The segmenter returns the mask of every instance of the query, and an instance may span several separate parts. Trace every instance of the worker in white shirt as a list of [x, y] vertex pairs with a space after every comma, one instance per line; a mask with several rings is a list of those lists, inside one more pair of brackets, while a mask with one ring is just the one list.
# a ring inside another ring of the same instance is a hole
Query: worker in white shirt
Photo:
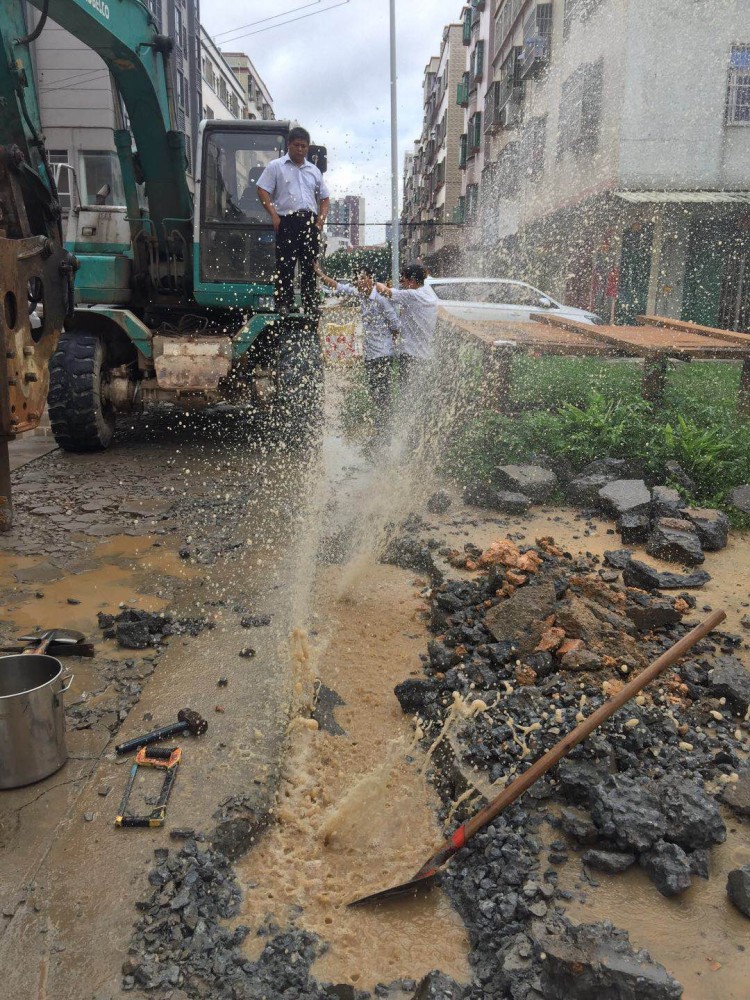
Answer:
[[439, 300], [431, 287], [425, 284], [427, 273], [423, 266], [414, 264], [403, 267], [398, 290], [381, 283], [375, 285], [377, 293], [400, 307], [400, 339], [397, 351], [400, 361], [401, 382], [403, 387], [421, 369], [425, 367], [433, 355], [435, 334], [437, 325]]
[[288, 140], [288, 151], [285, 156], [271, 162], [262, 173], [257, 183], [258, 196], [265, 210], [271, 218], [276, 235], [277, 307], [282, 314], [294, 311], [294, 275], [296, 263], [300, 262], [302, 303], [304, 315], [317, 318], [317, 287], [314, 266], [320, 251], [320, 238], [330, 206], [329, 192], [319, 168], [306, 159], [310, 143], [310, 134], [300, 126], [290, 129]]
[[394, 352], [394, 339], [400, 331], [400, 320], [391, 303], [375, 291], [374, 274], [371, 269], [362, 268], [355, 284], [338, 281], [324, 274], [320, 266], [316, 264], [316, 272], [325, 285], [335, 290], [338, 294], [357, 299], [361, 312], [364, 337], [364, 369], [369, 391], [375, 410], [375, 425], [379, 431], [383, 431], [389, 422], [392, 393], [392, 360]]

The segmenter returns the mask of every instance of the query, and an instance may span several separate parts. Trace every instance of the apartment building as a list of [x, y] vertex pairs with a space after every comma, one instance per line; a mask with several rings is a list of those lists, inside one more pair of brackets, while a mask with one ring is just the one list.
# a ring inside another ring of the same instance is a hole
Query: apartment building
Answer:
[[200, 27], [202, 90], [202, 115], [203, 119], [248, 118], [247, 96], [245, 86], [235, 74], [224, 56], [203, 27]]
[[402, 251], [405, 261], [422, 259], [434, 273], [448, 273], [455, 269], [459, 246], [455, 224], [455, 215], [461, 195], [461, 173], [455, 153], [463, 127], [463, 110], [455, 100], [463, 78], [466, 62], [462, 24], [447, 25], [443, 33], [440, 55], [432, 58], [425, 69], [423, 86], [424, 118], [422, 135], [405, 162], [405, 190], [407, 194], [402, 215], [403, 222]]
[[240, 80], [245, 95], [246, 117], [255, 120], [274, 120], [273, 100], [269, 90], [248, 55], [243, 52], [222, 52], [223, 57], [236, 77]]
[[[109, 186], [108, 204], [124, 204], [119, 162], [114, 150], [115, 108], [108, 70], [99, 56], [49, 18], [40, 36], [31, 46], [42, 123], [53, 163], [70, 165], [74, 169], [81, 201], [93, 203], [96, 193]], [[202, 109], [200, 75], [199, 0], [148, 0], [147, 5], [163, 33], [173, 38], [175, 45], [171, 60], [178, 129], [185, 131], [190, 181], [196, 154], [197, 131]], [[63, 170], [60, 175], [61, 197], [64, 209], [68, 209], [75, 192], [71, 191], [69, 171]], [[29, 25], [37, 24], [39, 13], [28, 8]]]
[[346, 239], [352, 248], [365, 246], [366, 205], [364, 197], [348, 195], [342, 198], [331, 200], [328, 216], [327, 232], [329, 237]]
[[[733, 329], [750, 329], [750, 0], [706, 4], [664, 0], [496, 0], [486, 3], [471, 4], [468, 17], [479, 15], [478, 40], [489, 8], [492, 83], [486, 94], [482, 127], [485, 163], [475, 195], [476, 171], [470, 172], [471, 104], [467, 110], [467, 136], [464, 270], [524, 276], [569, 302], [627, 322], [645, 311]], [[480, 240], [469, 223], [478, 219]]]
[[480, 212], [479, 195], [481, 189], [487, 191], [492, 184], [497, 165], [492, 155], [490, 94], [494, 93], [492, 3], [485, 0], [473, 0], [462, 11], [462, 42], [466, 51], [466, 65], [457, 94], [457, 102], [464, 111], [464, 126], [458, 150], [459, 167], [462, 172], [461, 194], [455, 217], [464, 227], [464, 251], [475, 252], [485, 246], [494, 245], [498, 237], [493, 214]]

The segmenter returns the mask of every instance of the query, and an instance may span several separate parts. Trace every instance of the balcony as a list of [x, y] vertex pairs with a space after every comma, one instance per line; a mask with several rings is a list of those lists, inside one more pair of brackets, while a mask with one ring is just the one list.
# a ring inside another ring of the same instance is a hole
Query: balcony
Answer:
[[470, 84], [469, 73], [465, 72], [462, 77], [462, 79], [457, 88], [457, 105], [460, 107], [465, 108], [469, 106]]
[[470, 62], [470, 83], [471, 89], [475, 89], [477, 82], [482, 79], [484, 72], [484, 54], [485, 44], [483, 40], [477, 41], [477, 43], [471, 55]]
[[520, 47], [516, 47], [502, 64], [499, 78], [488, 90], [485, 105], [485, 132], [516, 126], [519, 122], [523, 92], [523, 88], [520, 81]]
[[519, 56], [520, 68], [520, 79], [524, 80], [548, 65], [551, 53], [552, 15], [552, 3], [544, 3], [536, 5], [524, 23], [523, 32], [523, 46]]
[[468, 7], [464, 12], [463, 16], [462, 35], [462, 41], [465, 46], [470, 46], [472, 39], [472, 10]]

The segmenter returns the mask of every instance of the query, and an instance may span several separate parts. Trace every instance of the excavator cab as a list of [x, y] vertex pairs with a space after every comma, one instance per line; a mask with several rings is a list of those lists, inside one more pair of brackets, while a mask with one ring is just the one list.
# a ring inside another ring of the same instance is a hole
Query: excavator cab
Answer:
[[[266, 165], [286, 153], [289, 122], [212, 119], [202, 122], [199, 139], [201, 156], [196, 192], [194, 255], [194, 296], [198, 304], [239, 309], [245, 312], [273, 312], [275, 257], [275, 236], [273, 228], [257, 194], [257, 183]], [[325, 167], [325, 150], [314, 146], [311, 153]]]

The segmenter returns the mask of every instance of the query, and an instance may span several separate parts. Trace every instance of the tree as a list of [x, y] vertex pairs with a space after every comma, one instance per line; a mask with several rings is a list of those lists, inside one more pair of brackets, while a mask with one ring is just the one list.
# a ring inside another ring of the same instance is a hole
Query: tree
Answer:
[[326, 273], [333, 278], [342, 279], [350, 279], [354, 277], [365, 267], [374, 271], [376, 280], [385, 282], [391, 277], [391, 244], [381, 247], [366, 247], [340, 250], [325, 259], [323, 267]]

